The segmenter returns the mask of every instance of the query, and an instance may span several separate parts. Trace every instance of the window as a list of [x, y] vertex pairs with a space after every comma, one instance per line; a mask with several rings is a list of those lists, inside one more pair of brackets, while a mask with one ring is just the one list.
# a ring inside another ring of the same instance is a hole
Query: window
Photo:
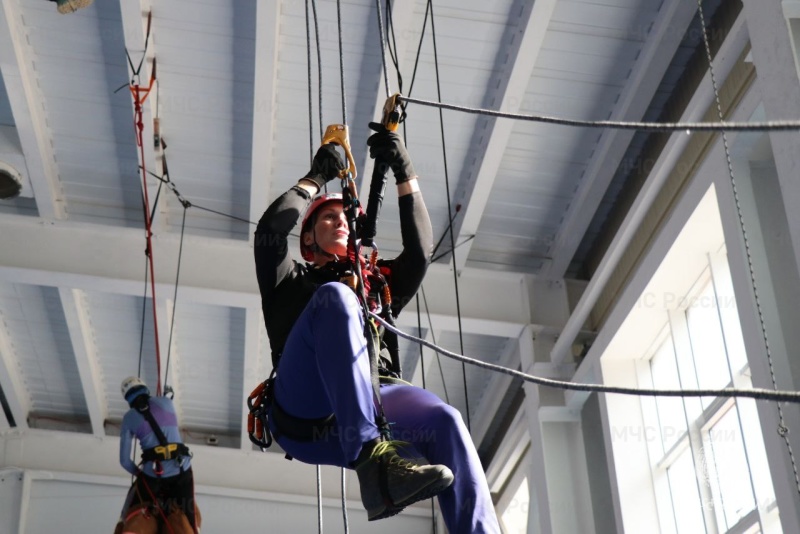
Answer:
[[529, 503], [529, 488], [527, 476], [519, 480], [517, 476], [512, 482], [518, 484], [516, 489], [509, 488], [509, 492], [512, 496], [505, 509], [501, 514], [500, 520], [506, 534], [527, 534], [527, 530]]
[[[655, 397], [654, 401], [642, 399], [643, 412], [658, 419], [658, 433], [647, 443], [662, 532], [723, 533], [759, 532], [780, 532], [774, 493], [761, 434], [752, 430], [760, 428], [754, 401], [748, 399]], [[726, 255], [723, 251], [709, 256], [706, 267], [686, 294], [675, 300], [675, 305], [665, 312], [667, 325], [657, 340], [640, 379], [658, 389], [719, 389], [727, 387], [751, 387], [749, 373]]]

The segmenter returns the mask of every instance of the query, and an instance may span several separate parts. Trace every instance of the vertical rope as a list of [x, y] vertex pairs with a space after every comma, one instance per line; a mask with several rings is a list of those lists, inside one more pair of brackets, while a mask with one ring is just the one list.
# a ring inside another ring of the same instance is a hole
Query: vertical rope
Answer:
[[341, 467], [341, 483], [342, 505], [342, 509], [344, 526], [344, 530], [345, 534], [349, 534], [349, 526], [347, 510], [346, 503], [346, 469]]
[[[764, 342], [773, 389], [778, 389], [764, 314], [755, 277], [754, 265], [747, 232], [735, 179], [726, 132], [723, 129], [721, 133], [728, 171], [740, 226], [745, 247], [751, 284], [752, 285], [756, 307], [761, 332]], [[712, 55], [702, 5], [702, 0], [697, 0], [698, 10], [706, 54], [709, 64], [709, 72], [713, 89], [719, 122], [723, 122], [723, 115], [718, 88], [714, 73]], [[781, 404], [776, 402], [779, 424], [777, 430], [780, 437], [784, 440], [790, 459], [796, 487], [800, 494], [800, 477], [795, 457], [789, 439], [789, 429], [786, 425]]]
[[308, 112], [309, 140], [309, 163], [311, 164], [313, 161], [314, 152], [313, 148], [315, 144], [313, 136], [313, 114], [312, 83], [311, 60], [310, 26], [309, 13], [309, 0], [305, 0], [305, 19], [307, 50], [307, 64]]
[[168, 376], [170, 365], [171, 349], [174, 329], [176, 308], [182, 257], [182, 251], [184, 240], [187, 208], [187, 205], [184, 205], [178, 258], [174, 292], [173, 297], [173, 307], [169, 335], [167, 359], [165, 366], [165, 371], [164, 386], [166, 390]]
[[[386, 62], [386, 56], [383, 24], [381, 10], [380, 0], [375, 0], [378, 23], [380, 44], [381, 48], [381, 61], [384, 79], [386, 97], [388, 98], [390, 94], [388, 74]], [[387, 18], [388, 16], [388, 8], [387, 10]]]
[[318, 98], [319, 120], [319, 139], [321, 139], [324, 133], [323, 126], [323, 102], [322, 79], [322, 73], [321, 50], [319, 38], [319, 30], [316, 4], [316, 0], [311, 0], [314, 22], [316, 48], [317, 54], [318, 76]]
[[342, 19], [341, 14], [341, 4], [340, 0], [337, 0], [336, 4], [337, 9], [338, 38], [340, 69], [341, 91], [342, 107], [343, 123], [345, 126], [348, 124], [347, 115], [345, 81], [342, 38], [342, 27], [341, 23]]
[[418, 68], [422, 45], [424, 38], [427, 23], [431, 7], [431, 3], [427, 1], [426, 6], [426, 10], [423, 22], [420, 38], [418, 45], [417, 50], [414, 67], [412, 74], [412, 78], [409, 86], [408, 95], [409, 97], [411, 95], [416, 77], [417, 69]]
[[[464, 354], [463, 339], [463, 333], [461, 317], [457, 265], [455, 251], [455, 239], [452, 224], [449, 231], [450, 236], [451, 246], [457, 315], [459, 333], [460, 353]], [[451, 202], [451, 197], [447, 164], [446, 147], [444, 130], [443, 111], [439, 107], [439, 113], [442, 144], [448, 213], [451, 218], [453, 212]], [[436, 41], [435, 20], [432, 3], [432, 0], [428, 0], [430, 11], [431, 27], [434, 56], [434, 62], [436, 74], [437, 97], [439, 102], [442, 101], [441, 97], [440, 78], [437, 47]], [[466, 422], [468, 430], [471, 430], [471, 425], [469, 403], [469, 399], [466, 376], [466, 365], [462, 361], [462, 376], [465, 395], [465, 402]]]
[[319, 534], [323, 534], [323, 520], [322, 497], [321, 472], [321, 466], [316, 464], [316, 479], [317, 495], [318, 511], [318, 530]]

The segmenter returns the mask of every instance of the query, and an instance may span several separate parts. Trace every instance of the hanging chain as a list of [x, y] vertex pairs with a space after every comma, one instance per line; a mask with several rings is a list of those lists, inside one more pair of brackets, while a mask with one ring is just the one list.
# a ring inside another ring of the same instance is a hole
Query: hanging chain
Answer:
[[[735, 178], [726, 132], [722, 130], [721, 135], [738, 219], [742, 234], [748, 263], [749, 273], [762, 335], [764, 343], [773, 388], [777, 390], [777, 383], [764, 315], [758, 291], [755, 275], [753, 260]], [[698, 10], [706, 54], [709, 65], [709, 72], [713, 89], [719, 122], [723, 122], [723, 115], [718, 88], [714, 74], [713, 61], [702, 5], [702, 0], [698, 0]], [[786, 425], [781, 404], [776, 402], [779, 424], [776, 432], [784, 441], [788, 452], [798, 493], [800, 493], [800, 477], [798, 473], [798, 469], [789, 438], [789, 429]]]

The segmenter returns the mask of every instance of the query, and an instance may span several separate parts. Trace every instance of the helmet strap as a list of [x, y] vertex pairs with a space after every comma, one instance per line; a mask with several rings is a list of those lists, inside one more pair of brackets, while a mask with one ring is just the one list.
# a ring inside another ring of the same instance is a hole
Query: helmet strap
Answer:
[[325, 250], [317, 243], [315, 227], [316, 222], [315, 220], [311, 230], [313, 239], [313, 243], [309, 247], [313, 253], [318, 253], [333, 261], [339, 261], [339, 257], [335, 254], [333, 254]]

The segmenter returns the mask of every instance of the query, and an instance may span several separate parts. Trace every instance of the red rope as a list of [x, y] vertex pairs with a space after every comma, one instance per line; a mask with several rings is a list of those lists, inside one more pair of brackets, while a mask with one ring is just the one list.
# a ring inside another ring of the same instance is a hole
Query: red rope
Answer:
[[144, 198], [144, 211], [146, 242], [146, 253], [148, 260], [150, 275], [155, 346], [157, 373], [156, 397], [161, 395], [161, 362], [157, 315], [157, 307], [155, 285], [154, 262], [152, 244], [152, 236], [149, 197], [146, 180], [147, 173], [144, 150], [143, 135], [144, 127], [142, 105], [149, 95], [156, 78], [151, 78], [150, 85], [144, 90], [137, 84], [131, 84], [130, 88], [135, 107], [134, 116], [136, 140], [140, 152], [142, 183]]
[[[164, 522], [170, 533], [175, 534], [174, 531], [168, 521], [163, 509], [150, 488], [145, 478], [141, 478], [142, 482], [151, 498], [154, 505], [159, 512]], [[145, 475], [141, 475], [142, 477]]]

